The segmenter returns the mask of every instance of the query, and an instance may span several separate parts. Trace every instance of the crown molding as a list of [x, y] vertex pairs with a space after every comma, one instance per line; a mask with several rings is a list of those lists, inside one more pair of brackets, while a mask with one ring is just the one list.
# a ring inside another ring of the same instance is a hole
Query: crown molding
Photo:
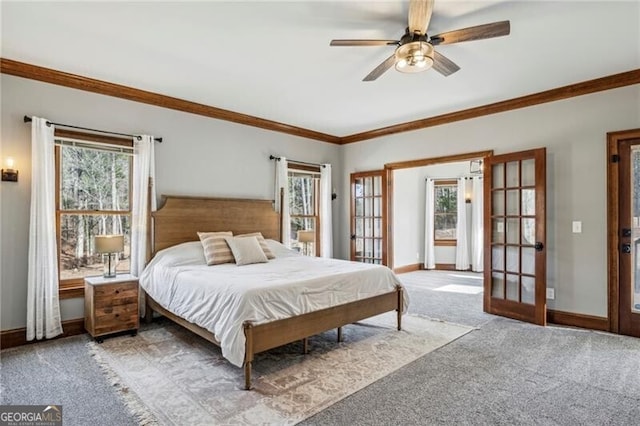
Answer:
[[342, 137], [341, 144], [346, 144], [363, 141], [384, 136], [427, 128], [494, 114], [528, 107], [536, 105], [608, 90], [640, 83], [640, 68], [630, 71], [560, 87], [503, 101], [422, 119], [403, 123]]
[[640, 68], [595, 79], [585, 81], [507, 100], [417, 120], [398, 124], [341, 137], [215, 107], [91, 78], [20, 62], [5, 58], [0, 58], [0, 72], [6, 74], [114, 97], [208, 117], [334, 144], [343, 145], [395, 134], [427, 128], [480, 117], [612, 89], [633, 85], [640, 83]]
[[1, 73], [30, 79], [81, 90], [152, 105], [198, 115], [232, 122], [310, 139], [337, 144], [341, 143], [339, 137], [299, 127], [240, 113], [143, 90], [38, 66], [0, 57], [0, 69]]

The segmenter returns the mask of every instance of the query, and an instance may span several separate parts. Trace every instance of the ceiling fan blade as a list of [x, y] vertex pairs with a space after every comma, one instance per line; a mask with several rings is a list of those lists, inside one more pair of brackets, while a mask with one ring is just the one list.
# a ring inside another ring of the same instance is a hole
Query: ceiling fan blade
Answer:
[[379, 65], [364, 78], [363, 81], [374, 81], [383, 74], [389, 69], [395, 65], [395, 53], [389, 57]]
[[408, 24], [409, 32], [412, 34], [416, 33], [425, 34], [430, 21], [433, 9], [434, 0], [411, 0], [409, 5]]
[[484, 39], [502, 36], [509, 35], [510, 31], [510, 21], [507, 20], [456, 30], [435, 35], [431, 37], [430, 41], [432, 45], [450, 44], [460, 42]]
[[446, 77], [458, 71], [460, 67], [452, 61], [443, 55], [436, 51], [434, 51], [434, 58], [433, 69], [441, 74]]
[[346, 39], [331, 40], [330, 46], [373, 46], [394, 45], [398, 45], [400, 41], [394, 40], [364, 40]]

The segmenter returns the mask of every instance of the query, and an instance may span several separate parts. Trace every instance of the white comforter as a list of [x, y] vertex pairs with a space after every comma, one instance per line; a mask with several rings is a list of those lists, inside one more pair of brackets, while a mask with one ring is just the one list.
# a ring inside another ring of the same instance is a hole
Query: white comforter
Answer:
[[[259, 324], [306, 313], [389, 292], [401, 283], [389, 268], [383, 266], [303, 256], [288, 249], [274, 241], [267, 241], [277, 257], [267, 263], [238, 266], [231, 264], [206, 266], [201, 242], [184, 243], [158, 252], [140, 276], [140, 285], [157, 302], [171, 312], [214, 333], [221, 345], [222, 353], [230, 362], [238, 366], [243, 365], [245, 338], [241, 324], [247, 320]], [[408, 305], [408, 299], [405, 292], [405, 310]]]

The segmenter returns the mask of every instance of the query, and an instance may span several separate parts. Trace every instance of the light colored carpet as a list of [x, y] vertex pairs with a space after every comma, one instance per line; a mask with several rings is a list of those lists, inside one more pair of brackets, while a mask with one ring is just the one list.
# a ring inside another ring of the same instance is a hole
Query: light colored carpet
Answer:
[[132, 410], [149, 424], [155, 423], [169, 425], [228, 424], [295, 424], [436, 349], [468, 333], [472, 328], [407, 315], [403, 316], [403, 332], [395, 330], [395, 314], [389, 313], [344, 327], [343, 342], [337, 344], [335, 330], [310, 338], [310, 354], [301, 355], [301, 344], [295, 343], [258, 355], [254, 362], [253, 391], [244, 391], [240, 387], [243, 382], [243, 370], [233, 366], [222, 357], [219, 349], [184, 329], [167, 322], [141, 330], [136, 337], [124, 336], [105, 340], [103, 344], [89, 343], [93, 354], [112, 381], [120, 390]]

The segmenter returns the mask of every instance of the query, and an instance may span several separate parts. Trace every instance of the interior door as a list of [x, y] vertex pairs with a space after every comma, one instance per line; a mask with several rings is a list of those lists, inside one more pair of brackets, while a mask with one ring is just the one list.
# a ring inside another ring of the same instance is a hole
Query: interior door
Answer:
[[508, 317], [541, 325], [546, 325], [546, 269], [545, 226], [546, 152], [545, 148], [488, 157], [485, 162], [484, 176], [485, 188], [485, 221], [484, 310], [489, 313]]
[[351, 178], [351, 260], [367, 263], [382, 264], [387, 265], [386, 250], [386, 174], [384, 170], [352, 173]]
[[619, 149], [620, 162], [619, 177], [620, 194], [619, 199], [619, 233], [620, 239], [619, 272], [619, 325], [620, 333], [640, 337], [640, 139], [628, 139], [620, 142]]

